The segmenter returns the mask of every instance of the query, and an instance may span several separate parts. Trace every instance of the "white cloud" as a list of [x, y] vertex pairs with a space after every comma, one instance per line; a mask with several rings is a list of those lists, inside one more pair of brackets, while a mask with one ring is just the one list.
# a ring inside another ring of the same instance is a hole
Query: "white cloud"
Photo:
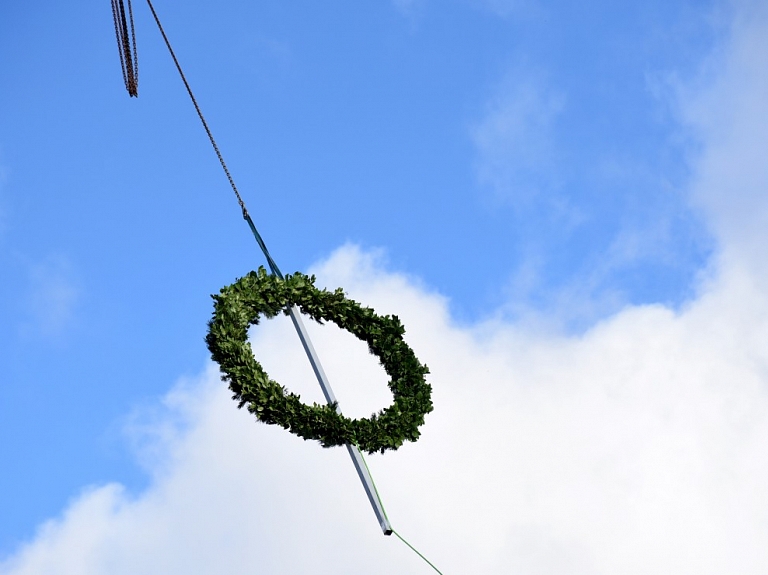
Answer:
[[399, 13], [410, 20], [411, 24], [414, 24], [416, 18], [425, 10], [426, 0], [392, 0], [392, 4]]
[[[468, 330], [452, 324], [444, 300], [397, 275], [384, 272], [356, 248], [343, 248], [317, 270], [324, 283], [345, 286], [352, 296], [384, 313], [398, 312], [408, 329], [407, 338], [431, 369], [436, 411], [428, 416], [421, 441], [370, 461], [394, 525], [447, 573], [558, 573], [567, 566], [575, 573], [759, 573], [768, 568], [768, 494], [764, 488], [768, 473], [768, 350], [763, 336], [768, 326], [768, 299], [747, 275], [719, 282], [679, 316], [660, 306], [627, 309], [579, 338], [536, 335], [503, 323], [488, 323]], [[237, 410], [212, 368], [199, 381], [178, 385], [164, 401], [169, 414], [156, 425], [181, 419], [179, 434], [162, 429], [156, 434], [152, 486], [134, 498], [114, 484], [87, 491], [0, 570], [3, 574], [179, 573], [420, 572], [419, 560], [394, 539], [383, 538], [343, 449], [326, 450], [273, 427], [256, 424], [246, 412]], [[320, 351], [345, 409], [361, 416], [386, 404], [387, 396], [373, 359], [347, 333], [313, 326]], [[253, 330], [254, 350], [275, 378], [312, 401], [320, 398], [288, 321], [271, 321]]]
[[79, 290], [76, 285], [72, 265], [65, 256], [56, 255], [29, 266], [29, 293], [27, 299], [27, 307], [29, 311], [30, 320], [25, 326], [25, 331], [35, 332], [50, 337], [58, 336], [72, 323], [79, 294]]
[[514, 199], [516, 205], [528, 206], [530, 202], [543, 192], [550, 192], [556, 189], [559, 183], [555, 175], [554, 123], [565, 105], [565, 98], [547, 85], [542, 77], [518, 65], [516, 70], [508, 74], [487, 106], [484, 117], [472, 128], [471, 133], [477, 152], [476, 167], [479, 181], [493, 189], [498, 199]]
[[[704, 137], [694, 194], [714, 223], [723, 247], [699, 297], [678, 313], [658, 305], [626, 308], [578, 337], [536, 332], [498, 320], [468, 328], [451, 321], [444, 299], [405, 277], [383, 270], [375, 258], [348, 246], [340, 250], [315, 270], [324, 285], [343, 285], [353, 298], [404, 319], [408, 340], [431, 369], [436, 411], [428, 416], [421, 441], [369, 461], [394, 525], [446, 573], [523, 574], [761, 574], [768, 571], [768, 460], [768, 277], [763, 259], [768, 232], [760, 223], [766, 212], [768, 175], [763, 156], [753, 150], [768, 135], [765, 60], [768, 22], [762, 13], [738, 22], [720, 78], [706, 92], [685, 96], [681, 104]], [[234, 405], [212, 367], [197, 381], [180, 383], [163, 401], [167, 413], [144, 425], [143, 443], [154, 452], [147, 462], [154, 476], [148, 490], [132, 496], [116, 485], [94, 487], [77, 498], [60, 517], [41, 527], [36, 537], [0, 566], [2, 575], [137, 573], [430, 573], [429, 568], [396, 540], [382, 536], [344, 450], [325, 450], [272, 427], [257, 424]], [[359, 416], [384, 405], [388, 398], [374, 360], [347, 335], [327, 326], [313, 330], [344, 409]], [[255, 353], [277, 379], [312, 401], [321, 398], [288, 322], [274, 320], [252, 332]]]
[[765, 231], [768, 226], [768, 162], [765, 157], [768, 146], [768, 114], [765, 109], [768, 98], [768, 75], [765, 71], [765, 64], [768, 59], [768, 37], [765, 24], [768, 19], [768, 8], [765, 3], [745, 3], [735, 19], [731, 32], [734, 41], [727, 52], [712, 59], [707, 71], [711, 86], [693, 93], [683, 90], [681, 110], [685, 120], [693, 126], [704, 145], [698, 164], [695, 201], [706, 210], [719, 236], [727, 238], [724, 247], [730, 259], [744, 262], [747, 257], [750, 265], [763, 266]]
[[530, 0], [473, 0], [473, 2], [482, 6], [502, 17], [508, 17], [522, 14], [527, 15], [535, 11], [540, 11], [540, 7], [537, 3]]

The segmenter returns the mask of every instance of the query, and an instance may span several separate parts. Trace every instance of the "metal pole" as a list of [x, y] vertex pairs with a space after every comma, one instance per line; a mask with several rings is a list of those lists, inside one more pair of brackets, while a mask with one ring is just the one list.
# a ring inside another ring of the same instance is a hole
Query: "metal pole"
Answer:
[[[288, 307], [289, 314], [316, 376], [328, 404], [336, 404], [336, 399], [301, 318], [300, 310], [295, 306]], [[345, 444], [348, 451], [384, 534], [391, 535], [392, 529], [377, 495], [372, 479], [362, 459], [362, 455], [357, 445]]]
[[[222, 167], [241, 208], [242, 213], [267, 260], [271, 270], [276, 276], [282, 279], [283, 277], [255, 226], [249, 214], [226, 164], [179, 63], [152, 4], [151, 0], [147, 0], [150, 9], [176, 67]], [[289, 309], [289, 313], [328, 403], [333, 405], [336, 400], [301, 319], [300, 310], [294, 306]], [[359, 449], [355, 446], [348, 444], [346, 445], [378, 520], [385, 535], [390, 535], [392, 530], [378, 498], [371, 478], [365, 466]]]

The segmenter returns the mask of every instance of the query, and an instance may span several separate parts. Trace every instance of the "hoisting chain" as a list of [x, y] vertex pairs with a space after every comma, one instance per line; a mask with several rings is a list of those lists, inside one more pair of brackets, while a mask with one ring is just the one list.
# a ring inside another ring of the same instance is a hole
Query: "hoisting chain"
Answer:
[[[111, 0], [113, 18], [123, 77], [126, 89], [131, 97], [138, 97], [138, 59], [136, 45], [134, 22], [131, 4], [131, 0]], [[126, 18], [125, 2], [128, 6], [128, 14]]]
[[[138, 97], [138, 62], [131, 0], [111, 0], [113, 17], [125, 84], [130, 96]], [[205, 131], [241, 208], [242, 214], [264, 254], [273, 274], [281, 283], [285, 281], [254, 224], [225, 161], [178, 61], [155, 10], [151, 0], [147, 0], [148, 5]], [[371, 482], [375, 496], [388, 524], [389, 521], [383, 508], [383, 504], [366, 462], [360, 452], [360, 457]], [[391, 530], [397, 537], [438, 573], [443, 574], [428, 559], [393, 529]], [[432, 410], [428, 390], [424, 400], [424, 390], [419, 389], [417, 394], [422, 402], [426, 401], [425, 413]], [[414, 361], [423, 372], [420, 377], [427, 372], [426, 367], [418, 363], [414, 356]], [[418, 430], [412, 436], [405, 438], [415, 441], [418, 436]], [[386, 316], [387, 321], [394, 321], [399, 325], [399, 319]], [[125, 2], [129, 6], [126, 17]], [[354, 448], [359, 451], [359, 446], [355, 443]], [[330, 412], [336, 413], [335, 406]], [[253, 356], [249, 352], [248, 356], [253, 360]], [[423, 414], [421, 419], [418, 423], [423, 423]], [[430, 387], [424, 381], [423, 386]], [[355, 301], [349, 305], [356, 306]], [[403, 334], [398, 331], [400, 338]], [[369, 452], [382, 448], [378, 447]], [[267, 277], [262, 270], [263, 277]]]

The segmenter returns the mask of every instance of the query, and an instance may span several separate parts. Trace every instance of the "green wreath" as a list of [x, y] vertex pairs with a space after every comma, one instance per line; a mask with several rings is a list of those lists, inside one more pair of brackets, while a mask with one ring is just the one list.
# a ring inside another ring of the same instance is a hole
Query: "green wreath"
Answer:
[[[206, 342], [214, 360], [218, 363], [240, 408], [247, 404], [248, 410], [264, 423], [278, 425], [305, 439], [317, 440], [325, 447], [352, 444], [369, 453], [399, 448], [405, 440], [416, 441], [420, 435], [419, 427], [424, 423], [424, 415], [432, 411], [431, 387], [426, 381], [427, 367], [419, 362], [411, 348], [403, 340], [404, 328], [396, 316], [379, 316], [374, 311], [346, 298], [340, 288], [333, 292], [314, 287], [315, 278], [298, 273], [280, 279], [269, 274], [262, 267], [221, 290], [220, 294], [212, 296], [215, 301], [213, 318], [209, 321]], [[271, 318], [294, 305], [317, 322], [331, 321], [367, 343], [371, 353], [377, 356], [390, 379], [388, 385], [394, 397], [392, 405], [366, 419], [349, 419], [338, 412], [336, 405], [305, 405], [299, 397], [271, 379], [254, 357], [247, 336], [248, 326], [258, 324], [261, 315]]]

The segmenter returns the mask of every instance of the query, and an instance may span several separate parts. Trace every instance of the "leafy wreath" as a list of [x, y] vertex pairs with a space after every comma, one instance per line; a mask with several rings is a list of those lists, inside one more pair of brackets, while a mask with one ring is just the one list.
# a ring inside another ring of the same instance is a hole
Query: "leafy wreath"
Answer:
[[[261, 266], [257, 272], [251, 272], [212, 296], [215, 301], [213, 318], [209, 321], [206, 342], [214, 360], [218, 363], [240, 409], [247, 404], [248, 410], [264, 423], [276, 424], [305, 439], [318, 440], [325, 448], [350, 443], [369, 453], [399, 448], [405, 440], [416, 441], [420, 435], [419, 427], [424, 423], [424, 416], [433, 410], [430, 385], [426, 381], [427, 367], [419, 362], [411, 348], [403, 340], [404, 328], [396, 316], [379, 316], [372, 310], [346, 298], [341, 288], [331, 292], [314, 287], [315, 276], [309, 277], [298, 272], [283, 279], [270, 275]], [[271, 379], [254, 357], [247, 336], [248, 326], [258, 324], [261, 314], [270, 319], [294, 305], [317, 322], [331, 321], [367, 343], [370, 353], [376, 355], [390, 379], [388, 385], [394, 397], [392, 405], [365, 419], [349, 419], [337, 411], [337, 405], [308, 405], [301, 402], [300, 397]]]

